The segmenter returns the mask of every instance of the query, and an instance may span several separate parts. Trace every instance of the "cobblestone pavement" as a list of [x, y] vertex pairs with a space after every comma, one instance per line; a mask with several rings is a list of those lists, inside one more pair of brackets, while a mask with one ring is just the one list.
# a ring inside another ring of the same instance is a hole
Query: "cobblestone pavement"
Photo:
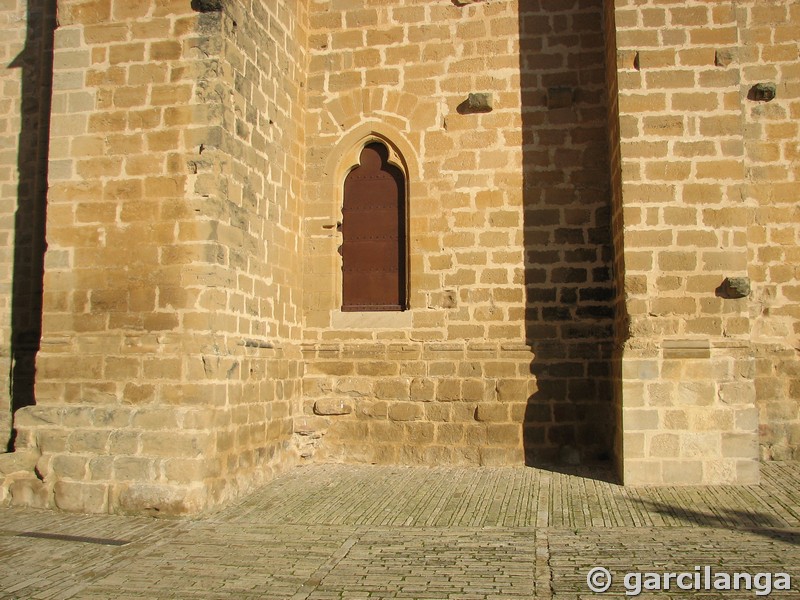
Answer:
[[[774, 590], [769, 598], [800, 598], [800, 463], [771, 463], [764, 466], [761, 486], [706, 488], [624, 488], [608, 482], [602, 473], [565, 474], [529, 468], [438, 469], [328, 465], [299, 468], [273, 481], [269, 486], [222, 511], [193, 520], [162, 520], [108, 516], [87, 516], [26, 509], [0, 509], [0, 598], [105, 599], [225, 598], [303, 600], [376, 598], [459, 599], [547, 599], [626, 598], [636, 587], [636, 576], [623, 577], [633, 571], [656, 573], [663, 588], [663, 573], [686, 572], [702, 589], [683, 591], [672, 578], [669, 591], [644, 591], [639, 598], [741, 599], [767, 597], [767, 576], [751, 581], [751, 591], [715, 590], [712, 579], [726, 573], [788, 573], [793, 590]], [[601, 596], [587, 588], [586, 574], [594, 567], [605, 566], [615, 578], [609, 591]], [[706, 584], [705, 566], [710, 567], [711, 585]], [[647, 574], [638, 580], [646, 590]]]

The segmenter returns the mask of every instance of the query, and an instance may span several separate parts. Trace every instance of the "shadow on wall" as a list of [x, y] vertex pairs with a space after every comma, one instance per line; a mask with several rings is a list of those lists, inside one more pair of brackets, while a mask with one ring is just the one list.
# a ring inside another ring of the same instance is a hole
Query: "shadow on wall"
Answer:
[[613, 300], [611, 228], [610, 223], [611, 200], [608, 163], [602, 0], [527, 0], [520, 3], [520, 54], [522, 106], [526, 307], [526, 336], [535, 356], [530, 368], [537, 381], [537, 391], [528, 399], [523, 434], [527, 465], [544, 467], [582, 465], [608, 460], [613, 452], [613, 396], [611, 374], [613, 339]]
[[14, 451], [13, 415], [21, 408], [35, 403], [34, 391], [35, 359], [40, 346], [42, 327], [42, 296], [44, 263], [50, 120], [53, 68], [53, 42], [56, 25], [56, 0], [28, 0], [26, 41], [24, 49], [7, 67], [21, 69], [21, 124], [18, 148], [18, 188], [15, 226], [12, 296], [10, 386], [12, 428], [7, 450]]

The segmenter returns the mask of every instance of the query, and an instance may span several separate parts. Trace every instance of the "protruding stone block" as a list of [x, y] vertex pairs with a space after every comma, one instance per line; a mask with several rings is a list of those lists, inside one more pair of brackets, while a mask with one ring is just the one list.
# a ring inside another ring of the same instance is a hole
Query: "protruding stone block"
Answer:
[[314, 413], [318, 415], [328, 416], [331, 415], [342, 415], [351, 414], [353, 410], [351, 402], [347, 399], [343, 398], [319, 398], [314, 404]]
[[470, 93], [467, 100], [469, 108], [473, 111], [478, 112], [488, 112], [492, 110], [493, 106], [493, 99], [491, 93]]
[[751, 291], [750, 278], [748, 277], [727, 277], [717, 290], [717, 296], [727, 299], [739, 299], [748, 297]]
[[211, 12], [217, 12], [222, 10], [223, 6], [223, 0], [192, 0], [191, 5], [192, 9], [198, 12], [204, 13]]
[[677, 339], [675, 340], [665, 340], [662, 344], [662, 354], [664, 358], [677, 359], [691, 359], [710, 358], [711, 354], [709, 341], [706, 339], [693, 340], [687, 339]]
[[764, 102], [768, 102], [776, 98], [777, 90], [775, 83], [769, 82], [767, 83], [760, 83], [755, 85], [749, 90], [748, 99], [752, 101]]

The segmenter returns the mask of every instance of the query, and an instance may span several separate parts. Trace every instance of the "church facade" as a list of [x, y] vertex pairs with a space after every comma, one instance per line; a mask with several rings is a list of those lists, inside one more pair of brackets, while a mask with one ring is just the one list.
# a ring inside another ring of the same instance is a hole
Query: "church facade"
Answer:
[[794, 0], [53, 0], [1, 2], [0, 205], [0, 353], [9, 368], [0, 370], [0, 430], [8, 451], [0, 456], [0, 502], [76, 511], [190, 515], [223, 504], [288, 468], [311, 461], [421, 465], [554, 466], [613, 464], [624, 485], [755, 484], [761, 460], [800, 460], [800, 2]]

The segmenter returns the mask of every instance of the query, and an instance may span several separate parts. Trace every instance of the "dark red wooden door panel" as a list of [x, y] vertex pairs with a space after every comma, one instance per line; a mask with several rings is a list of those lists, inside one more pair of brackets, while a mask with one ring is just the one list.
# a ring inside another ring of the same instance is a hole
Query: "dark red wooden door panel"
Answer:
[[388, 151], [382, 144], [373, 143], [366, 146], [361, 153], [359, 166], [345, 178], [342, 228], [343, 292], [342, 311], [358, 311], [403, 310], [405, 306], [405, 183], [402, 171], [387, 163]]

